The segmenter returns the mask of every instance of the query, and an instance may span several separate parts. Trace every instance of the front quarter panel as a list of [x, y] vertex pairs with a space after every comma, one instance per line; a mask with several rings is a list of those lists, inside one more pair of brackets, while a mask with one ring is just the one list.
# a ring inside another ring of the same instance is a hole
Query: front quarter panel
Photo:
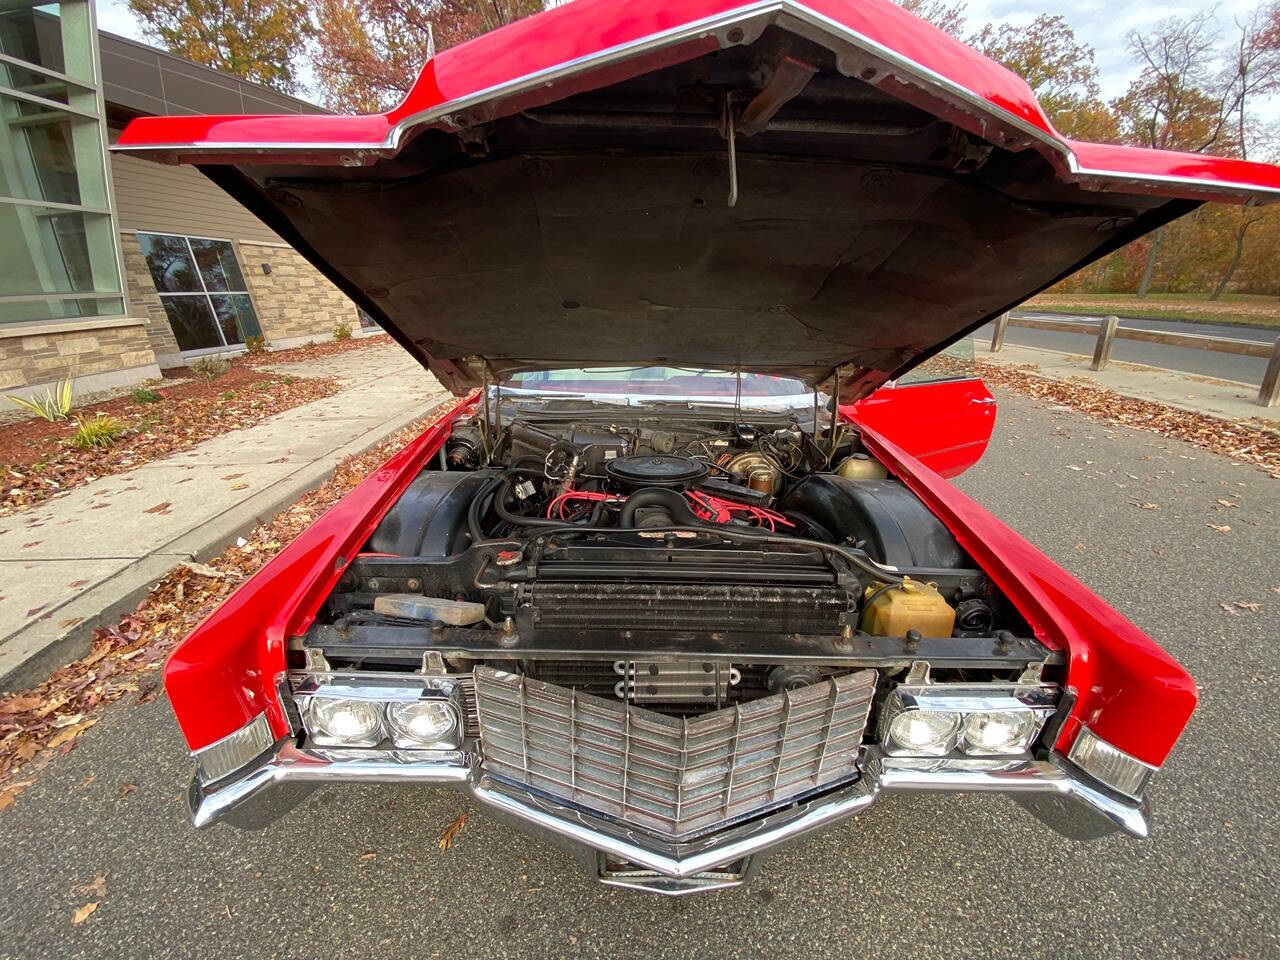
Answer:
[[1181, 665], [1130, 622], [1044, 554], [854, 411], [851, 418], [862, 427], [864, 444], [933, 511], [1026, 618], [1038, 640], [1053, 649], [1067, 651], [1069, 659], [1068, 684], [1077, 691], [1077, 700], [1058, 737], [1057, 748], [1065, 753], [1084, 724], [1113, 745], [1148, 764], [1160, 767], [1184, 728], [1198, 700], [1197, 686]]
[[288, 638], [305, 630], [353, 557], [406, 487], [444, 443], [455, 420], [469, 412], [476, 400], [475, 394], [459, 403], [436, 423], [376, 469], [241, 586], [178, 645], [168, 659], [163, 674], [166, 691], [189, 748], [196, 751], [236, 731], [265, 710], [277, 739], [290, 731], [275, 689], [275, 680], [285, 669]]

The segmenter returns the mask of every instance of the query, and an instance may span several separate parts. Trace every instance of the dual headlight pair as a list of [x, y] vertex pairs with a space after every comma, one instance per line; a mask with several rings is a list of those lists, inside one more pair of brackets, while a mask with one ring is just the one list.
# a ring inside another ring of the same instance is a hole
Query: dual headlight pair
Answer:
[[462, 732], [459, 689], [455, 681], [441, 677], [421, 677], [334, 674], [330, 675], [307, 675], [293, 692], [309, 741], [319, 746], [340, 747], [373, 747], [388, 743], [400, 749], [455, 749], [461, 744]]
[[1054, 708], [1052, 691], [1040, 686], [1025, 686], [997, 688], [940, 684], [913, 685], [901, 685], [891, 693], [884, 706], [880, 725], [882, 742], [886, 753], [893, 756], [942, 756], [957, 752], [972, 756], [1005, 756], [1025, 753], [1035, 741]]

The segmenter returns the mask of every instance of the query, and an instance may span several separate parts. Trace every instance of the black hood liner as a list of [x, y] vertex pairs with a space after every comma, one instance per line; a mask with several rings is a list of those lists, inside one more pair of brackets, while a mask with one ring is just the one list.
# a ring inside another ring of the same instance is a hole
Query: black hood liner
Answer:
[[[695, 61], [457, 135], [431, 129], [417, 137], [396, 157], [364, 168], [201, 167], [322, 270], [456, 393], [474, 387], [483, 365], [496, 377], [520, 370], [570, 366], [653, 364], [751, 370], [795, 377], [823, 387], [839, 372], [844, 401], [856, 399], [1080, 267], [1197, 206], [1195, 201], [1091, 191], [1063, 181], [1039, 154], [999, 149], [855, 80], [818, 77], [778, 115], [793, 121], [737, 141], [738, 200], [730, 208], [727, 145], [715, 122], [715, 106], [678, 93], [736, 68], [723, 57], [710, 66]], [[836, 118], [848, 135], [831, 133]]]

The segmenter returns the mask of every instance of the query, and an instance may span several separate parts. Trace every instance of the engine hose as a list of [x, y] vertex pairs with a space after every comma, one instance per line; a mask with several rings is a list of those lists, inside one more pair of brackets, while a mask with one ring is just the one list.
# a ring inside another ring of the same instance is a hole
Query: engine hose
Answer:
[[[524, 516], [512, 513], [505, 505], [505, 498], [512, 489], [510, 476], [504, 475], [499, 481], [502, 488], [498, 491], [493, 500], [494, 509], [502, 519], [517, 527], [566, 527], [565, 521], [552, 519]], [[508, 471], [505, 473], [513, 473], [518, 471]]]
[[480, 523], [480, 518], [485, 501], [504, 480], [503, 476], [496, 476], [484, 485], [476, 496], [472, 498], [467, 514], [468, 529], [473, 544], [478, 543], [486, 538]]
[[697, 525], [699, 521], [683, 495], [673, 490], [656, 487], [648, 487], [639, 490], [629, 496], [623, 504], [619, 521], [619, 528], [633, 528], [635, 524], [635, 515], [638, 509], [653, 506], [661, 507], [666, 510], [673, 520], [682, 525]]
[[[837, 556], [881, 582], [887, 581], [893, 584], [901, 584], [904, 578], [885, 567], [880, 566], [864, 556], [861, 552], [837, 544], [797, 537], [758, 532], [755, 528], [701, 525], [695, 526], [678, 525], [644, 529], [646, 534], [663, 533], [690, 533], [711, 534], [761, 543], [813, 548]], [[557, 533], [592, 534], [616, 534], [622, 532], [631, 532], [608, 527], [580, 526], [557, 522]]]

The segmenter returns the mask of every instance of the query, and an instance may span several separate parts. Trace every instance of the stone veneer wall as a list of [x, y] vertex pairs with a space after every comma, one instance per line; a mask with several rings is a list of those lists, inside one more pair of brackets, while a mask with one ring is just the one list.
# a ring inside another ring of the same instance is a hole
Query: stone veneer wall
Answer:
[[[268, 343], [277, 346], [290, 346], [310, 340], [328, 340], [339, 323], [346, 321], [359, 334], [359, 320], [355, 306], [342, 292], [292, 248], [284, 244], [238, 241], [240, 260]], [[270, 263], [271, 273], [265, 274], [261, 266]]]
[[21, 393], [21, 388], [53, 383], [70, 376], [81, 382], [82, 388], [101, 389], [110, 385], [136, 382], [157, 374], [156, 361], [145, 326], [136, 322], [119, 325], [111, 320], [100, 327], [58, 330], [56, 325], [49, 325], [50, 332], [40, 332], [39, 327], [30, 327], [20, 335], [0, 337], [0, 390]]
[[145, 331], [155, 355], [161, 362], [161, 366], [172, 366], [173, 362], [165, 363], [166, 358], [176, 358], [179, 350], [163, 306], [157, 294], [153, 280], [135, 232], [122, 230], [120, 236], [125, 276], [126, 292], [131, 313], [146, 320]]
[[[245, 280], [252, 297], [264, 335], [269, 344], [278, 347], [331, 339], [335, 327], [344, 320], [359, 334], [359, 322], [355, 306], [345, 295], [292, 248], [284, 244], [240, 240], [235, 242]], [[146, 320], [146, 332], [161, 367], [169, 367], [184, 364], [135, 232], [121, 232], [127, 291], [132, 312]], [[262, 263], [271, 264], [272, 273], [263, 274]]]

